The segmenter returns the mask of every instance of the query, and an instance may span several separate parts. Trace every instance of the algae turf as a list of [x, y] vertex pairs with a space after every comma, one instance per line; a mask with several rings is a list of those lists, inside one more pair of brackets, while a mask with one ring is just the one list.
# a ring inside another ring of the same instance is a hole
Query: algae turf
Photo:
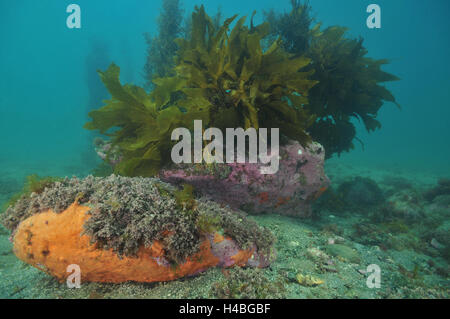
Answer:
[[29, 196], [33, 193], [42, 193], [46, 187], [49, 187], [56, 182], [61, 180], [61, 178], [48, 176], [46, 177], [41, 177], [36, 174], [34, 174], [26, 177], [24, 185], [21, 191], [13, 195], [3, 206], [3, 210], [6, 210], [9, 206], [13, 206], [24, 196]]
[[112, 249], [120, 256], [134, 256], [141, 246], [151, 246], [156, 239], [165, 243], [167, 260], [175, 264], [181, 263], [189, 256], [198, 251], [201, 238], [207, 231], [218, 230], [231, 237], [243, 248], [250, 248], [252, 244], [256, 245], [259, 251], [264, 252], [270, 251], [274, 238], [270, 231], [259, 226], [242, 212], [236, 212], [212, 202], [193, 199], [192, 191], [183, 192], [154, 178], [129, 178], [112, 175], [106, 178], [93, 177], [65, 179], [45, 188], [41, 193], [33, 193], [28, 196], [22, 196], [14, 206], [9, 207], [2, 217], [2, 224], [12, 231], [27, 217], [50, 209], [59, 214], [75, 202], [92, 207], [89, 212], [91, 216], [84, 225], [84, 233], [90, 236], [91, 242], [104, 249]]
[[282, 280], [278, 279], [279, 280], [272, 281], [265, 275], [263, 270], [259, 269], [249, 269], [235, 268], [237, 269], [229, 270], [224, 272], [225, 278], [213, 284], [211, 288], [210, 295], [212, 297], [222, 299], [279, 299], [286, 298], [286, 289]]

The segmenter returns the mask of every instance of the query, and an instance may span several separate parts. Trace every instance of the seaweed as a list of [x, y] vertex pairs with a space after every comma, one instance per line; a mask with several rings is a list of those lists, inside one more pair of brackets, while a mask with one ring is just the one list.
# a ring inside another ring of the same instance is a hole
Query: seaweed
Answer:
[[46, 188], [52, 186], [54, 183], [62, 180], [62, 178], [48, 176], [44, 177], [40, 177], [36, 174], [33, 174], [26, 177], [24, 185], [21, 191], [13, 195], [4, 206], [4, 210], [11, 206], [13, 206], [23, 197], [27, 197], [34, 193], [39, 194], [43, 192]]
[[[163, 241], [166, 259], [174, 265], [184, 262], [186, 257], [197, 253], [205, 233], [209, 233], [217, 230], [226, 235], [232, 237], [239, 246], [245, 250], [256, 244], [259, 253], [270, 251], [275, 239], [269, 230], [260, 226], [240, 212], [236, 212], [210, 201], [192, 199], [192, 190], [188, 187], [183, 191], [178, 191], [175, 187], [154, 178], [132, 178], [112, 175], [106, 178], [89, 176], [83, 179], [73, 178], [55, 182], [41, 192], [23, 196], [2, 215], [2, 224], [13, 232], [22, 221], [31, 216], [51, 209], [57, 214], [62, 212], [75, 202], [91, 207], [88, 213], [91, 217], [85, 222], [83, 233], [90, 237], [91, 243], [102, 249], [111, 249], [119, 256], [135, 257], [140, 247], [149, 247], [156, 241]], [[188, 213], [177, 202], [182, 193], [182, 198], [192, 204]]]
[[5, 212], [0, 215], [0, 223], [6, 228], [11, 230], [15, 229], [20, 222], [35, 213], [36, 208], [41, 206], [43, 210], [50, 208], [46, 201], [46, 203], [39, 202], [38, 198], [44, 193], [45, 193], [56, 184], [60, 183], [63, 179], [56, 177], [40, 177], [34, 173], [33, 175], [27, 176], [22, 190], [14, 195], [3, 205], [2, 210]]
[[120, 68], [113, 63], [105, 72], [99, 71], [100, 77], [112, 96], [101, 109], [89, 112], [92, 122], [85, 124], [86, 129], [96, 130], [111, 137], [112, 149], [119, 148], [123, 160], [113, 168], [116, 174], [128, 176], [154, 176], [162, 168], [171, 163], [170, 156], [172, 146], [171, 133], [174, 128], [183, 127], [193, 130], [193, 120], [201, 120], [207, 125], [220, 128], [235, 127], [255, 128], [264, 127], [279, 127], [283, 136], [299, 141], [304, 144], [311, 140], [305, 129], [314, 122], [314, 118], [305, 109], [309, 89], [317, 83], [308, 79], [313, 71], [302, 71], [311, 62], [307, 57], [288, 54], [280, 45], [280, 41], [274, 41], [268, 50], [264, 51], [260, 43], [268, 32], [268, 24], [244, 26], [246, 16], [240, 19], [230, 33], [228, 29], [237, 16], [225, 20], [219, 29], [215, 29], [213, 20], [206, 14], [203, 6], [196, 8], [192, 15], [192, 30], [189, 39], [180, 38], [175, 41], [179, 48], [173, 70], [174, 76], [153, 78], [154, 90], [150, 93], [135, 85], [122, 85], [119, 80]]
[[153, 88], [152, 78], [157, 77], [161, 77], [170, 75], [173, 67], [175, 54], [178, 49], [174, 40], [182, 35], [184, 30], [182, 25], [183, 17], [183, 11], [181, 7], [180, 0], [163, 0], [161, 13], [158, 19], [158, 36], [152, 37], [149, 33], [145, 33], [144, 35], [147, 45], [147, 56], [146, 63], [144, 67], [144, 76], [146, 80], [146, 88]]
[[114, 168], [115, 173], [127, 176], [154, 176], [165, 163], [170, 162], [170, 150], [174, 143], [170, 140], [172, 130], [178, 127], [185, 127], [192, 124], [194, 115], [190, 113], [184, 113], [177, 107], [159, 109], [150, 95], [143, 88], [132, 85], [122, 85], [119, 80], [120, 69], [116, 64], [112, 64], [105, 72], [99, 71], [100, 77], [112, 96], [110, 100], [105, 101], [106, 105], [100, 109], [88, 113], [93, 120], [85, 125], [85, 129], [97, 130], [101, 133], [111, 137], [112, 149], [119, 147], [122, 159]]
[[292, 7], [291, 12], [279, 14], [273, 9], [263, 12], [265, 20], [270, 24], [270, 37], [273, 38], [281, 37], [283, 47], [286, 51], [295, 53], [302, 52], [306, 52], [309, 47], [311, 40], [310, 31], [311, 33], [311, 26], [314, 20], [311, 16], [311, 7], [308, 0], [303, 3], [299, 0], [290, 0], [291, 6]]
[[[354, 148], [353, 140], [358, 140], [353, 118], [361, 120], [369, 132], [378, 129], [382, 126], [377, 119], [378, 112], [385, 101], [395, 102], [395, 98], [381, 83], [398, 79], [394, 76], [381, 70], [381, 66], [388, 61], [368, 58], [362, 39], [349, 39], [345, 37], [346, 29], [338, 26], [321, 29], [321, 23], [313, 25], [308, 2], [292, 1], [293, 10], [285, 15], [266, 14], [270, 22], [255, 26], [252, 18], [249, 26], [245, 26], [246, 16], [236, 21], [236, 16], [226, 19], [222, 24], [220, 10], [214, 19], [207, 15], [203, 6], [196, 7], [192, 15], [190, 36], [171, 40], [178, 49], [173, 51], [173, 66], [161, 76], [151, 76], [154, 88], [150, 94], [138, 86], [120, 84], [118, 67], [113, 64], [104, 72], [99, 72], [102, 80], [112, 96], [103, 108], [89, 113], [93, 120], [84, 127], [96, 130], [111, 137], [112, 149], [119, 149], [122, 160], [114, 168], [115, 173], [128, 176], [151, 176], [170, 163], [170, 150], [174, 143], [170, 139], [171, 130], [178, 127], [193, 128], [193, 120], [200, 120], [208, 126], [223, 129], [230, 127], [258, 128], [263, 127], [279, 127], [282, 138], [297, 140], [304, 146], [313, 139], [324, 145], [328, 157]], [[279, 32], [279, 38], [272, 40], [265, 49], [263, 43]], [[230, 25], [235, 22], [233, 29], [229, 31]], [[295, 26], [296, 32], [288, 31]]]
[[230, 271], [223, 271], [225, 278], [212, 284], [210, 291], [210, 296], [215, 298], [224, 299], [281, 299], [286, 298], [287, 290], [283, 281], [279, 278], [272, 282], [264, 273], [262, 269], [245, 269], [237, 268]]
[[221, 224], [221, 219], [219, 216], [211, 214], [205, 211], [201, 211], [198, 215], [196, 219], [196, 226], [198, 230], [202, 233], [207, 233], [205, 234], [216, 232], [214, 231], [220, 230]]
[[[206, 14], [203, 6], [196, 8], [192, 16], [192, 31], [190, 39], [177, 39], [179, 50], [177, 57], [175, 78], [184, 80], [181, 97], [176, 103], [181, 107], [188, 110], [201, 106], [208, 109], [205, 122], [212, 126], [220, 128], [233, 127], [255, 128], [264, 127], [279, 127], [281, 134], [304, 143], [310, 140], [305, 130], [315, 120], [303, 109], [307, 101], [308, 90], [317, 83], [308, 78], [314, 71], [305, 72], [301, 70], [311, 63], [309, 59], [303, 56], [294, 57], [283, 49], [279, 40], [274, 41], [268, 50], [264, 51], [260, 43], [269, 31], [269, 24], [245, 26], [246, 17], [239, 18], [232, 31], [228, 32], [229, 26], [237, 17], [228, 18], [219, 29], [215, 29], [213, 20]], [[166, 83], [171, 81], [165, 78]]]
[[183, 210], [190, 210], [195, 209], [194, 190], [193, 186], [188, 184], [183, 184], [183, 189], [175, 192], [175, 196], [176, 202], [179, 208]]
[[312, 138], [322, 144], [327, 152], [327, 157], [354, 149], [354, 140], [359, 140], [356, 135], [356, 129], [352, 119], [361, 120], [369, 133], [381, 128], [381, 123], [377, 120], [378, 112], [385, 102], [392, 102], [399, 106], [391, 92], [382, 83], [399, 80], [397, 77], [382, 70], [381, 67], [390, 62], [386, 59], [377, 60], [367, 57], [368, 51], [363, 44], [363, 38], [351, 39], [346, 37], [347, 28], [339, 26], [332, 26], [322, 30], [320, 22], [315, 24], [311, 16], [311, 8], [307, 1], [291, 0], [292, 9], [290, 13], [277, 14], [272, 10], [265, 14], [266, 20], [270, 23], [272, 36], [279, 35], [283, 40], [285, 49], [291, 53], [307, 56], [312, 61], [307, 70], [314, 70], [311, 79], [319, 82], [309, 92], [308, 98], [309, 102], [305, 107], [310, 113], [316, 116], [316, 121], [307, 129]]
[[100, 68], [107, 67], [111, 60], [109, 56], [109, 49], [106, 43], [102, 39], [96, 38], [91, 40], [89, 44], [89, 52], [85, 59], [86, 79], [88, 92], [88, 96], [87, 111], [96, 108], [101, 101], [108, 96], [108, 92], [103, 85], [97, 75], [96, 70]]
[[339, 154], [343, 151], [348, 151], [354, 148], [353, 141], [356, 137], [356, 130], [350, 118], [355, 118], [362, 121], [367, 131], [370, 132], [381, 128], [381, 124], [377, 119], [378, 113], [385, 101], [394, 103], [398, 106], [392, 93], [381, 84], [385, 82], [398, 80], [397, 77], [381, 70], [382, 65], [389, 63], [386, 59], [377, 60], [366, 57], [368, 52], [363, 45], [363, 39], [345, 39], [346, 28], [337, 26], [328, 28], [323, 31], [313, 35], [310, 47], [307, 54], [313, 61], [311, 66], [315, 71], [313, 78], [320, 83], [310, 90], [308, 109], [317, 116], [316, 123], [311, 126], [310, 131], [313, 138], [324, 145], [328, 153], [328, 158], [334, 153]]

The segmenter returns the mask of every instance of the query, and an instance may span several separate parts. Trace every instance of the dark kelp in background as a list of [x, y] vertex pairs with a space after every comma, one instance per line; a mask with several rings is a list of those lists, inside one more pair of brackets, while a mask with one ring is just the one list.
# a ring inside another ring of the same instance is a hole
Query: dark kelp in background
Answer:
[[310, 69], [315, 71], [310, 78], [319, 82], [309, 91], [307, 109], [316, 116], [316, 121], [308, 130], [314, 140], [318, 141], [325, 147], [328, 157], [354, 148], [353, 141], [358, 140], [355, 127], [351, 122], [352, 117], [362, 120], [368, 132], [381, 128], [381, 123], [376, 119], [379, 111], [385, 101], [396, 103], [393, 95], [381, 84], [385, 82], [398, 80], [397, 77], [381, 70], [382, 65], [389, 62], [385, 59], [377, 60], [367, 57], [368, 52], [363, 45], [363, 39], [350, 39], [345, 36], [347, 28], [339, 26], [334, 26], [321, 30], [321, 22], [314, 24], [314, 20], [311, 16], [311, 7], [308, 1], [291, 0], [292, 9], [290, 13], [278, 14], [273, 10], [265, 12], [266, 20], [270, 23], [272, 37], [280, 36], [283, 41], [283, 46], [288, 52], [299, 55], [305, 55], [311, 59]]
[[146, 81], [146, 87], [152, 90], [153, 86], [152, 78], [157, 77], [162, 77], [170, 75], [174, 64], [174, 57], [177, 50], [176, 39], [182, 36], [187, 32], [186, 27], [183, 27], [183, 11], [179, 0], [168, 0], [162, 2], [161, 14], [160, 15], [157, 22], [158, 28], [158, 36], [153, 36], [149, 33], [144, 34], [147, 45], [147, 59], [144, 68], [144, 77]]

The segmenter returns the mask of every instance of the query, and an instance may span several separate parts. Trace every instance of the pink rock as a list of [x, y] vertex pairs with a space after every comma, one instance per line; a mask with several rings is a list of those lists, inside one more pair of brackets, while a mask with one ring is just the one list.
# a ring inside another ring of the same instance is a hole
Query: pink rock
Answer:
[[111, 142], [105, 141], [100, 138], [96, 138], [94, 142], [95, 150], [97, 154], [100, 158], [108, 163], [113, 167], [120, 163], [122, 159], [122, 155], [121, 155], [118, 147], [117, 146], [113, 148], [112, 147]]
[[[239, 253], [242, 249], [233, 239], [229, 238], [225, 238], [219, 242], [215, 242], [215, 233], [211, 233], [206, 235], [210, 243], [211, 247], [211, 251], [213, 255], [219, 259], [218, 267], [226, 268], [234, 266], [237, 262], [232, 257]], [[273, 247], [269, 252], [264, 254], [259, 252], [255, 244], [252, 248], [253, 253], [249, 259], [245, 263], [239, 266], [247, 267], [262, 268], [268, 267], [271, 263], [275, 261], [276, 257], [276, 251]], [[170, 263], [166, 262], [164, 258], [161, 260], [159, 256], [157, 260], [158, 264], [170, 267]], [[207, 270], [207, 268], [199, 270], [189, 276], [193, 276]]]
[[[231, 266], [235, 264], [235, 261], [232, 257], [239, 253], [241, 249], [235, 241], [230, 238], [225, 238], [223, 241], [217, 242], [214, 241], [214, 234], [210, 234], [208, 237], [210, 241], [211, 245], [211, 250], [213, 254], [220, 260], [218, 266], [226, 268]], [[256, 245], [253, 245], [253, 253], [244, 266], [263, 268], [268, 267], [276, 258], [276, 253], [274, 249], [268, 255], [260, 254], [257, 250]]]
[[328, 187], [330, 182], [324, 171], [324, 162], [325, 152], [323, 147], [319, 144], [314, 142], [306, 147], [301, 146], [298, 142], [292, 141], [280, 148], [280, 158], [278, 173], [265, 175], [260, 173], [261, 164], [242, 163], [222, 164], [196, 164], [179, 166], [173, 169], [161, 170], [159, 178], [170, 183], [181, 184], [187, 183], [193, 185], [196, 191], [201, 193], [208, 198], [227, 205], [235, 209], [241, 209], [247, 212], [256, 214], [264, 212], [295, 216], [309, 216], [311, 212], [311, 203], [319, 197]]

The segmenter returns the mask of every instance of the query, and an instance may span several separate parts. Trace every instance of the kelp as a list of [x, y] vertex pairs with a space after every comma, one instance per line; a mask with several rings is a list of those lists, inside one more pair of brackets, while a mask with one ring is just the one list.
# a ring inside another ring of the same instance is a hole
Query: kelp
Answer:
[[180, 0], [163, 0], [162, 3], [161, 13], [158, 18], [157, 22], [158, 28], [158, 35], [152, 37], [149, 33], [145, 33], [144, 35], [147, 45], [147, 53], [146, 62], [144, 68], [144, 75], [147, 88], [153, 88], [152, 78], [173, 75], [170, 73], [174, 65], [174, 59], [177, 49], [176, 43], [173, 41], [178, 37], [182, 36], [185, 31], [182, 25], [183, 19], [183, 11], [181, 5]]
[[243, 128], [278, 127], [282, 136], [305, 143], [311, 140], [305, 129], [313, 123], [315, 118], [305, 110], [308, 92], [317, 82], [308, 78], [313, 74], [313, 70], [303, 71], [310, 63], [310, 59], [303, 56], [295, 56], [286, 52], [278, 39], [265, 51], [261, 46], [261, 41], [268, 33], [268, 24], [245, 26], [246, 16], [239, 19], [230, 33], [229, 28], [236, 16], [225, 20], [219, 29], [202, 7], [196, 7], [192, 15], [192, 29], [190, 37], [177, 39], [178, 50], [173, 70], [174, 76], [153, 78], [154, 90], [149, 94], [142, 88], [132, 85], [122, 85], [119, 80], [119, 68], [113, 63], [107, 71], [99, 73], [103, 82], [112, 96], [101, 109], [91, 112], [92, 122], [85, 125], [86, 129], [95, 129], [110, 136], [113, 147], [118, 146], [122, 153], [123, 159], [115, 168], [116, 173], [128, 176], [153, 176], [166, 164], [171, 163], [170, 156], [172, 146], [171, 137], [172, 130], [178, 127], [185, 127], [192, 131], [194, 120], [200, 120], [209, 127], [227, 128], [245, 127]]
[[106, 105], [100, 109], [88, 113], [93, 120], [85, 125], [85, 129], [97, 130], [101, 133], [111, 137], [112, 147], [118, 146], [123, 159], [115, 168], [116, 173], [126, 176], [152, 176], [156, 174], [165, 162], [170, 161], [170, 151], [172, 147], [171, 133], [176, 127], [185, 126], [192, 122], [193, 118], [176, 107], [160, 109], [148, 93], [143, 88], [132, 85], [122, 85], [119, 80], [120, 70], [117, 65], [113, 64], [104, 72], [98, 71], [101, 79], [113, 98], [105, 101]]
[[[232, 30], [228, 32], [229, 25], [234, 22], [237, 16], [227, 19], [219, 29], [215, 28], [213, 20], [205, 12], [203, 6], [194, 11], [192, 18], [192, 31], [190, 39], [177, 39], [179, 49], [178, 53], [175, 78], [185, 81], [181, 90], [183, 98], [176, 102], [179, 107], [189, 110], [203, 108], [209, 109], [205, 118], [209, 126], [218, 128], [233, 127], [255, 128], [264, 127], [279, 127], [281, 134], [304, 143], [309, 142], [309, 137], [304, 130], [315, 120], [312, 116], [306, 112], [304, 106], [307, 102], [308, 90], [317, 83], [309, 79], [313, 71], [302, 71], [311, 62], [307, 57], [290, 55], [283, 49], [279, 40], [274, 41], [265, 52], [261, 46], [262, 39], [268, 35], [269, 24], [245, 26], [246, 16], [239, 19]], [[155, 93], [164, 88], [155, 88]]]
[[[255, 26], [252, 18], [248, 27], [245, 23], [247, 18], [234, 16], [219, 24], [220, 18], [213, 19], [206, 14], [203, 6], [196, 7], [192, 15], [190, 36], [174, 40], [178, 48], [172, 69], [165, 76], [153, 77], [153, 92], [147, 93], [144, 89], [134, 85], [122, 85], [119, 80], [119, 68], [113, 64], [108, 70], [99, 73], [103, 82], [113, 97], [101, 109], [91, 112], [92, 121], [85, 126], [89, 129], [95, 129], [111, 137], [112, 149], [120, 149], [122, 160], [114, 167], [115, 173], [127, 176], [153, 176], [162, 168], [171, 163], [170, 155], [172, 146], [171, 133], [175, 128], [184, 127], [193, 130], [193, 120], [202, 120], [205, 127], [230, 128], [280, 128], [281, 140], [294, 139], [305, 145], [313, 139], [324, 145], [327, 152], [327, 157], [352, 149], [354, 140], [358, 140], [352, 118], [361, 120], [369, 132], [380, 128], [381, 124], [376, 118], [385, 101], [396, 103], [394, 96], [382, 84], [399, 79], [380, 68], [389, 61], [368, 58], [362, 39], [350, 39], [345, 36], [346, 29], [338, 26], [322, 30], [320, 23], [313, 25], [308, 4], [292, 0], [292, 13], [279, 16], [273, 15], [270, 22]], [[303, 31], [289, 32], [291, 26], [297, 26]], [[274, 39], [274, 30], [280, 33], [278, 38]], [[278, 27], [270, 26], [277, 21]]]
[[311, 64], [306, 69], [314, 71], [311, 78], [319, 82], [309, 92], [308, 98], [309, 102], [305, 107], [312, 114], [316, 116], [314, 124], [309, 127], [308, 131], [313, 139], [324, 145], [328, 157], [354, 148], [353, 140], [358, 140], [352, 118], [361, 120], [369, 132], [381, 128], [381, 124], [377, 119], [378, 112], [385, 102], [392, 102], [398, 105], [392, 93], [382, 85], [386, 82], [398, 80], [396, 76], [383, 71], [381, 67], [389, 62], [385, 59], [376, 60], [367, 57], [368, 52], [363, 45], [363, 39], [351, 39], [346, 37], [346, 27], [334, 26], [321, 30], [321, 23], [315, 23], [310, 16], [311, 8], [307, 1], [291, 0], [292, 9], [290, 13], [276, 14], [273, 10], [266, 13], [266, 20], [271, 24], [271, 34], [280, 36], [283, 40], [285, 49], [290, 53], [307, 56], [311, 60]]
[[273, 9], [264, 12], [264, 17], [270, 26], [270, 38], [276, 38], [281, 37], [283, 47], [286, 51], [295, 53], [300, 52], [306, 52], [309, 47], [311, 39], [311, 26], [313, 23], [313, 19], [311, 16], [311, 7], [308, 0], [303, 3], [299, 0], [290, 0], [292, 8], [290, 12], [280, 14]]
[[177, 207], [183, 210], [190, 210], [194, 209], [196, 204], [195, 203], [194, 190], [193, 186], [188, 184], [184, 184], [182, 190], [178, 190], [174, 193], [176, 202], [177, 203]]
[[326, 29], [313, 35], [310, 47], [307, 54], [313, 62], [310, 67], [315, 71], [313, 78], [320, 83], [310, 90], [308, 109], [318, 117], [315, 124], [311, 126], [310, 131], [313, 138], [324, 145], [329, 154], [340, 153], [354, 148], [353, 141], [356, 137], [356, 130], [350, 118], [355, 118], [362, 121], [368, 132], [381, 128], [381, 124], [377, 119], [378, 112], [385, 102], [392, 102], [398, 105], [392, 93], [381, 84], [385, 82], [398, 80], [397, 77], [381, 70], [382, 65], [389, 63], [386, 59], [377, 60], [366, 57], [368, 51], [364, 48], [362, 39], [345, 39], [346, 28], [335, 26]]

